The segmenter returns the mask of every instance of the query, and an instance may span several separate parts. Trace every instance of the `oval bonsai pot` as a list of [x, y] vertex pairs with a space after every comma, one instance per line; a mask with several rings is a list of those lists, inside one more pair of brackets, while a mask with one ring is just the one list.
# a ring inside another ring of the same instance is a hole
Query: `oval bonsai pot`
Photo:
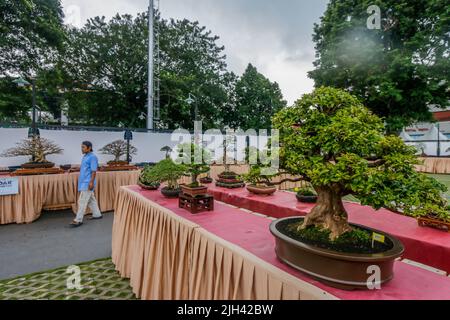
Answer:
[[213, 182], [213, 179], [209, 177], [205, 177], [200, 179], [200, 183], [207, 184], [209, 184]]
[[43, 163], [37, 162], [30, 162], [21, 165], [21, 168], [26, 169], [35, 169], [48, 168], [52, 168], [56, 165], [54, 163], [50, 162], [41, 162]]
[[316, 203], [318, 199], [318, 197], [314, 195], [315, 196], [307, 196], [301, 195], [297, 193], [296, 196], [296, 197], [299, 202], [306, 203]]
[[147, 185], [143, 183], [140, 181], [138, 181], [138, 184], [142, 189], [147, 190], [158, 190], [160, 186], [160, 183], [155, 184], [151, 185]]
[[371, 254], [347, 253], [321, 248], [296, 240], [280, 232], [278, 225], [282, 222], [289, 220], [294, 220], [291, 222], [300, 222], [304, 220], [304, 217], [290, 217], [277, 220], [271, 223], [270, 228], [271, 233], [275, 236], [276, 242], [276, 252], [277, 256], [281, 261], [294, 268], [305, 273], [322, 282], [334, 287], [346, 290], [363, 289], [368, 289], [367, 282], [373, 272], [368, 272], [368, 267], [377, 266], [380, 268], [380, 284], [386, 283], [392, 279], [394, 275], [393, 268], [395, 260], [403, 254], [404, 250], [403, 244], [396, 238], [383, 232], [355, 224], [350, 225], [384, 235], [392, 244], [391, 248], [384, 252]]
[[261, 195], [271, 195], [277, 191], [276, 187], [272, 186], [261, 186], [251, 185], [247, 185], [247, 190], [252, 193], [254, 194]]
[[178, 198], [180, 193], [181, 193], [181, 189], [170, 189], [167, 187], [161, 189], [161, 192], [165, 197], [170, 198]]

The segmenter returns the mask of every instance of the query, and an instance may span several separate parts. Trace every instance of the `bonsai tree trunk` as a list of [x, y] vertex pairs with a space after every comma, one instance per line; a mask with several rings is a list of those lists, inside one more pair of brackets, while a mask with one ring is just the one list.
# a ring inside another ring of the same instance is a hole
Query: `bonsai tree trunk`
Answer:
[[191, 182], [192, 184], [196, 184], [197, 182], [198, 175], [196, 174], [192, 174], [191, 177]]
[[317, 204], [306, 217], [304, 223], [300, 228], [304, 229], [310, 226], [315, 226], [322, 229], [331, 230], [330, 238], [333, 240], [352, 229], [348, 223], [348, 215], [344, 207], [342, 200], [342, 195], [338, 187], [315, 187], [318, 194], [318, 199]]

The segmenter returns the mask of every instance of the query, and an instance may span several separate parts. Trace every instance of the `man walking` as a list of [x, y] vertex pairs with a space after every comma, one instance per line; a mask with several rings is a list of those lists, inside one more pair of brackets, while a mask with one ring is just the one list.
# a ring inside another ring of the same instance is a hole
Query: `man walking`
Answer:
[[78, 190], [80, 193], [78, 204], [78, 211], [75, 220], [69, 225], [74, 228], [81, 226], [83, 224], [83, 220], [87, 207], [91, 209], [93, 214], [91, 220], [99, 219], [103, 218], [98, 206], [97, 201], [94, 194], [94, 190], [96, 185], [96, 175], [98, 167], [98, 158], [93, 152], [92, 142], [86, 141], [82, 143], [81, 149], [84, 156], [83, 157], [80, 169], [80, 173], [78, 183]]

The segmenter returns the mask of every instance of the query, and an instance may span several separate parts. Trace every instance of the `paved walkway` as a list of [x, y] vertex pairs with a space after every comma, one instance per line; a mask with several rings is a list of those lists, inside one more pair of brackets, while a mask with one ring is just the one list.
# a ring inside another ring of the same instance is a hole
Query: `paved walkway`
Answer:
[[85, 220], [85, 224], [78, 229], [70, 229], [66, 227], [74, 217], [71, 211], [53, 212], [44, 213], [40, 219], [31, 224], [21, 225], [14, 224], [10, 225], [0, 225], [0, 279], [9, 279], [22, 275], [48, 270], [92, 260], [111, 257], [111, 236], [113, 217], [113, 213], [105, 213], [104, 219], [92, 221]]
[[135, 300], [136, 298], [129, 284], [129, 280], [121, 278], [110, 259], [101, 260], [80, 264], [75, 268], [67, 268], [65, 267], [41, 273], [24, 276], [13, 279], [0, 281], [0, 300]]

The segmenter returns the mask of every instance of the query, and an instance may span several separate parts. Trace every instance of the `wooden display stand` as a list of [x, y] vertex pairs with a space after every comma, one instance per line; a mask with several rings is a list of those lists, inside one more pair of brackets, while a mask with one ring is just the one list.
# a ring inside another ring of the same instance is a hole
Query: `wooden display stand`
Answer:
[[65, 173], [65, 171], [59, 168], [37, 168], [33, 169], [19, 169], [15, 171], [10, 175], [15, 176], [21, 176], [40, 175], [56, 174], [60, 174]]
[[190, 196], [186, 194], [180, 194], [179, 199], [179, 207], [188, 211], [193, 214], [196, 214], [201, 212], [210, 211], [214, 211], [214, 197], [208, 194], [194, 197]]

